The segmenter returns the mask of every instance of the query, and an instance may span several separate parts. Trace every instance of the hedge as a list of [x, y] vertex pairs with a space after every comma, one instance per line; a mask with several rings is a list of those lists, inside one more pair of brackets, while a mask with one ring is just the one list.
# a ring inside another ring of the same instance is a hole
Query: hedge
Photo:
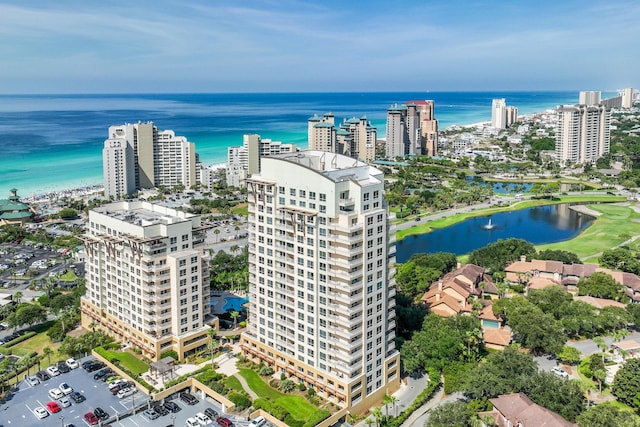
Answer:
[[410, 415], [428, 401], [439, 387], [441, 384], [441, 378], [439, 372], [435, 369], [431, 368], [427, 368], [427, 374], [429, 377], [429, 382], [425, 388], [416, 398], [408, 408], [403, 411], [398, 417], [389, 420], [388, 427], [399, 427], [408, 419]]
[[237, 411], [241, 411], [245, 409], [250, 406], [251, 406], [251, 401], [249, 397], [243, 394], [235, 392], [232, 392], [226, 397], [236, 405], [236, 409]]
[[37, 335], [37, 332], [33, 331], [29, 331], [23, 335], [12, 340], [4, 344], [5, 345], [3, 346], [8, 348], [13, 346], [28, 339], [33, 337], [33, 336]]
[[324, 409], [323, 409], [316, 412], [304, 423], [302, 427], [313, 427], [320, 423], [322, 421], [326, 419], [331, 416], [331, 414], [328, 410]]
[[289, 412], [280, 406], [262, 398], [257, 398], [253, 403], [254, 409], [262, 409], [282, 421], [289, 416]]

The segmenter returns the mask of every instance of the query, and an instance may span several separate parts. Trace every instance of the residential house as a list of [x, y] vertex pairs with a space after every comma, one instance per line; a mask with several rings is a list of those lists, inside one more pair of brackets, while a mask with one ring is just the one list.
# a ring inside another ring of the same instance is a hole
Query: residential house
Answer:
[[556, 413], [536, 404], [523, 393], [516, 393], [514, 394], [502, 395], [489, 401], [493, 404], [493, 411], [482, 413], [481, 415], [487, 414], [494, 417], [498, 427], [577, 427], [578, 425], [568, 421]]

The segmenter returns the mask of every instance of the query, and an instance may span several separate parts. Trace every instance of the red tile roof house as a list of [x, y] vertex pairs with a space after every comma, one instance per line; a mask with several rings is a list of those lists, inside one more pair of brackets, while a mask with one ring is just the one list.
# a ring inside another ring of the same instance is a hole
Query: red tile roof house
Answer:
[[527, 288], [538, 289], [551, 285], [563, 285], [570, 293], [577, 293], [577, 284], [580, 278], [589, 277], [596, 272], [602, 272], [610, 275], [619, 283], [625, 287], [625, 294], [635, 302], [640, 302], [640, 277], [634, 274], [616, 271], [600, 267], [596, 264], [564, 264], [558, 261], [534, 260], [527, 262], [524, 256], [519, 260], [505, 267], [506, 280], [516, 283], [525, 283]]
[[493, 411], [478, 414], [480, 415], [489, 415], [495, 418], [496, 423], [498, 427], [578, 427], [578, 424], [571, 423], [559, 415], [533, 402], [524, 393], [502, 395], [489, 401], [493, 404]]

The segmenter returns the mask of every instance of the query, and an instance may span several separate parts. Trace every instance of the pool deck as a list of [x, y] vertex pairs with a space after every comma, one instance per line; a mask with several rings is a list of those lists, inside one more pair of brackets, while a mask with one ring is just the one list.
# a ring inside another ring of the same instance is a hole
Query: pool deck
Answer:
[[227, 299], [242, 298], [247, 298], [246, 292], [241, 292], [233, 293], [226, 291], [214, 291], [211, 296], [212, 307], [212, 314], [222, 314], [226, 312], [224, 309], [227, 303]]

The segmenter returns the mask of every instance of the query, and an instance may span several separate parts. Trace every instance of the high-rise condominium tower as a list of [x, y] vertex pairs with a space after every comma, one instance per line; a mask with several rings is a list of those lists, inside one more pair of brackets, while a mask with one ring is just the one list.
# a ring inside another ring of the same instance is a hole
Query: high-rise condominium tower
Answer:
[[498, 129], [506, 129], [507, 125], [507, 110], [506, 101], [503, 97], [502, 99], [493, 99], [492, 104], [492, 127]]
[[181, 185], [187, 188], [196, 184], [196, 161], [195, 144], [188, 141], [184, 136], [176, 136], [172, 130], [161, 131], [151, 122], [113, 126], [109, 127], [109, 138], [104, 142], [103, 157], [103, 169], [105, 197], [122, 197], [135, 192], [136, 190], [164, 186], [169, 188]]
[[83, 237], [86, 253], [86, 292], [81, 301], [82, 325], [88, 330], [93, 322], [114, 337], [139, 349], [148, 357], [157, 360], [162, 352], [175, 350], [181, 359], [206, 345], [208, 340], [205, 318], [210, 312], [210, 294], [208, 260], [202, 255], [206, 228], [201, 226], [199, 216], [146, 202], [131, 202], [121, 201], [89, 210], [88, 230]]
[[556, 158], [564, 163], [569, 162], [576, 163], [595, 162], [598, 158], [609, 152], [610, 140], [610, 110], [603, 105], [582, 105], [560, 105], [557, 109], [556, 138]]
[[434, 116], [434, 102], [426, 100], [413, 100], [401, 105], [393, 105], [387, 109], [386, 134], [386, 154], [387, 158], [402, 157], [406, 155], [423, 154], [432, 156], [437, 155], [438, 123]]
[[253, 174], [259, 172], [262, 157], [278, 154], [295, 152], [297, 149], [294, 144], [286, 144], [268, 139], [263, 139], [257, 134], [245, 134], [243, 137], [243, 146], [233, 147], [228, 147], [228, 156], [226, 174], [226, 181], [228, 186], [244, 187], [244, 180]]
[[601, 91], [581, 91], [579, 94], [579, 105], [585, 105], [590, 106], [599, 105], [601, 102]]
[[341, 154], [367, 162], [372, 162], [375, 158], [375, 147], [377, 139], [377, 129], [371, 125], [365, 116], [358, 118], [354, 117], [350, 119], [346, 119], [336, 127], [335, 124], [335, 116], [331, 113], [327, 113], [322, 116], [314, 115], [308, 119], [308, 139], [309, 149]]
[[343, 155], [319, 151], [303, 151], [298, 153], [264, 158], [260, 173], [248, 178], [249, 228], [249, 263], [250, 303], [248, 328], [241, 340], [244, 353], [313, 388], [324, 398], [351, 409], [353, 413], [363, 411], [399, 387], [399, 356], [394, 344], [395, 332], [395, 284], [394, 279], [395, 229], [390, 225], [384, 194], [384, 176], [378, 169]]

